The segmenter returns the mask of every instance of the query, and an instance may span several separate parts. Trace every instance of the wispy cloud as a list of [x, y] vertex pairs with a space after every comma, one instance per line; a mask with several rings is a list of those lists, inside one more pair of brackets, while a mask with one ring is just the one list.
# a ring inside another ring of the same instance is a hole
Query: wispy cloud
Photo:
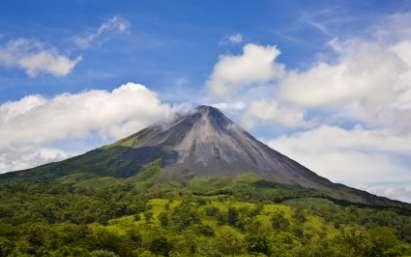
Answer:
[[24, 70], [28, 76], [33, 78], [42, 73], [57, 76], [67, 76], [81, 60], [81, 56], [72, 59], [69, 57], [61, 53], [54, 47], [45, 46], [45, 44], [38, 41], [20, 38], [20, 39], [11, 40], [4, 46], [0, 48], [0, 65], [6, 67], [16, 67]]
[[220, 45], [225, 44], [239, 44], [243, 42], [243, 35], [239, 33], [235, 33], [235, 34], [226, 35], [220, 42]]
[[317, 14], [315, 15], [314, 15], [306, 13], [302, 15], [301, 14], [299, 21], [305, 23], [309, 25], [326, 35], [331, 36], [332, 36], [332, 34], [326, 24], [318, 20], [322, 15]]
[[123, 32], [129, 31], [128, 30], [130, 26], [129, 22], [125, 19], [121, 17], [115, 16], [105, 21], [93, 32], [77, 36], [74, 39], [75, 44], [79, 47], [82, 48], [87, 48], [93, 43], [104, 36], [105, 35], [112, 32], [125, 33]]

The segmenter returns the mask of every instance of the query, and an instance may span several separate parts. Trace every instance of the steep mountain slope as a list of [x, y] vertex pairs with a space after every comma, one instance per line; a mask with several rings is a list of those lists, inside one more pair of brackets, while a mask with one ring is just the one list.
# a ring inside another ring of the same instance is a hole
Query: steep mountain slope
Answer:
[[319, 177], [312, 172], [297, 163], [275, 151], [258, 141], [234, 123], [216, 108], [205, 106], [200, 106], [192, 113], [183, 116], [167, 124], [155, 125], [121, 141], [116, 145], [127, 145], [136, 149], [144, 149], [148, 152], [162, 153], [159, 156], [162, 160], [168, 175], [183, 176], [235, 176], [245, 172], [254, 172], [263, 177], [283, 184], [298, 185], [305, 187], [311, 187], [328, 181]]
[[161, 180], [174, 179], [190, 180], [194, 177], [224, 176], [234, 177], [247, 172], [253, 172], [263, 179], [280, 184], [300, 188], [306, 188], [316, 190], [325, 196], [333, 199], [364, 204], [402, 206], [401, 202], [393, 201], [342, 185], [333, 183], [262, 143], [234, 123], [217, 109], [209, 106], [199, 106], [192, 112], [177, 116], [174, 120], [163, 123], [155, 124], [113, 144], [105, 146], [76, 157], [61, 162], [53, 163], [28, 170], [10, 173], [0, 176], [0, 183], [7, 183], [19, 180], [43, 181], [56, 179], [67, 175], [92, 176], [104, 176], [127, 177], [134, 175], [145, 165], [155, 160], [160, 160], [163, 172]]

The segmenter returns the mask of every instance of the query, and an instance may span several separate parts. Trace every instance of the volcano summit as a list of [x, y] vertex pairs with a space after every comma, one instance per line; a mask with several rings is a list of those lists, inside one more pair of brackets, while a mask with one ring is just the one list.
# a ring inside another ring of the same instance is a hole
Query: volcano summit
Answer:
[[146, 165], [155, 161], [160, 161], [162, 173], [159, 179], [160, 181], [177, 179], [189, 182], [193, 177], [236, 177], [244, 173], [254, 173], [259, 177], [270, 182], [289, 187], [313, 190], [318, 192], [325, 197], [339, 201], [351, 202], [368, 205], [391, 206], [398, 206], [402, 203], [377, 196], [339, 184], [333, 183], [325, 178], [319, 176], [312, 171], [293, 160], [274, 150], [256, 139], [228, 118], [219, 110], [213, 107], [202, 105], [187, 113], [177, 115], [173, 120], [152, 125], [132, 135], [117, 142], [60, 162], [52, 163], [28, 170], [8, 173], [0, 176], [0, 181], [22, 180], [48, 181], [75, 174], [85, 174], [98, 177], [109, 176], [124, 178], [136, 175]]
[[[213, 107], [203, 105], [198, 107], [192, 112], [178, 117], [174, 120], [166, 124], [158, 124], [147, 128], [123, 140], [114, 145], [128, 146], [153, 155], [151, 159], [160, 157], [167, 175], [180, 176], [228, 176], [233, 177], [245, 172], [254, 172], [262, 177], [282, 184], [297, 185], [304, 187], [313, 187], [322, 183], [328, 183], [328, 181], [321, 178], [306, 168], [270, 148], [256, 139], [233, 122], [220, 111]], [[140, 157], [136, 155], [136, 160]]]

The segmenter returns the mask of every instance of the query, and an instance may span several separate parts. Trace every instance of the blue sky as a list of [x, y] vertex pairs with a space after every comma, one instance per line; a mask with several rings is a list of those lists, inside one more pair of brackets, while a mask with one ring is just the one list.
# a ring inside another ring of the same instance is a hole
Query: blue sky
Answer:
[[[208, 1], [181, 1], [177, 4], [166, 1], [125, 1], [120, 6], [111, 1], [71, 1], [66, 3], [51, 1], [2, 1], [0, 12], [1, 43], [20, 37], [39, 40], [63, 50], [71, 56], [83, 56], [83, 60], [68, 77], [56, 78], [41, 75], [35, 79], [27, 79], [22, 70], [0, 69], [0, 100], [17, 99], [28, 94], [37, 93], [52, 95], [63, 92], [75, 92], [87, 88], [96, 88], [111, 89], [126, 81], [138, 81], [158, 90], [166, 90], [180, 78], [185, 77], [189, 79], [191, 87], [201, 87], [209, 75], [218, 55], [227, 52], [237, 52], [241, 47], [237, 45], [219, 45], [220, 41], [224, 36], [235, 33], [243, 33], [245, 41], [267, 44], [274, 44], [280, 47], [283, 53], [279, 59], [290, 68], [308, 66], [318, 53], [324, 51], [324, 46], [334, 35], [343, 36], [364, 32], [364, 26], [375, 23], [381, 16], [409, 7], [409, 2], [401, 1], [327, 1], [323, 3], [316, 1], [260, 1], [256, 3], [247, 1]], [[115, 16], [124, 17], [130, 24], [130, 31], [124, 35], [108, 35], [90, 49], [78, 49], [71, 40], [74, 36], [94, 30], [106, 20]], [[330, 22], [330, 31], [333, 35], [327, 35], [304, 20], [306, 19]]]
[[123, 1], [119, 4], [113, 1], [6, 1], [0, 4], [0, 136], [0, 172], [25, 168], [77, 154], [117, 139], [178, 111], [203, 103], [215, 105], [268, 144], [330, 179], [398, 199], [411, 201], [410, 133], [411, 87], [407, 81], [411, 73], [411, 31], [407, 29], [411, 23], [411, 1], [175, 1]]

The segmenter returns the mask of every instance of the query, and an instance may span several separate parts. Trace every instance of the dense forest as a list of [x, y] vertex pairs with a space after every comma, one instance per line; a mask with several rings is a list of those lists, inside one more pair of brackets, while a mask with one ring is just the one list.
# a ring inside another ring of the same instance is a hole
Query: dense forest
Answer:
[[348, 257], [411, 256], [411, 216], [408, 210], [370, 207], [334, 201], [307, 189], [290, 188], [263, 180], [251, 173], [241, 175], [233, 179], [220, 177], [208, 178], [195, 177], [190, 180], [161, 180], [161, 170], [159, 164], [155, 162], [146, 167], [136, 175], [125, 179], [110, 177], [96, 177], [85, 173], [73, 174], [48, 182], [22, 181], [0, 181], [0, 256], [20, 257], [43, 256], [135, 257], [150, 256], [216, 256], [331, 257], [335, 256]]

